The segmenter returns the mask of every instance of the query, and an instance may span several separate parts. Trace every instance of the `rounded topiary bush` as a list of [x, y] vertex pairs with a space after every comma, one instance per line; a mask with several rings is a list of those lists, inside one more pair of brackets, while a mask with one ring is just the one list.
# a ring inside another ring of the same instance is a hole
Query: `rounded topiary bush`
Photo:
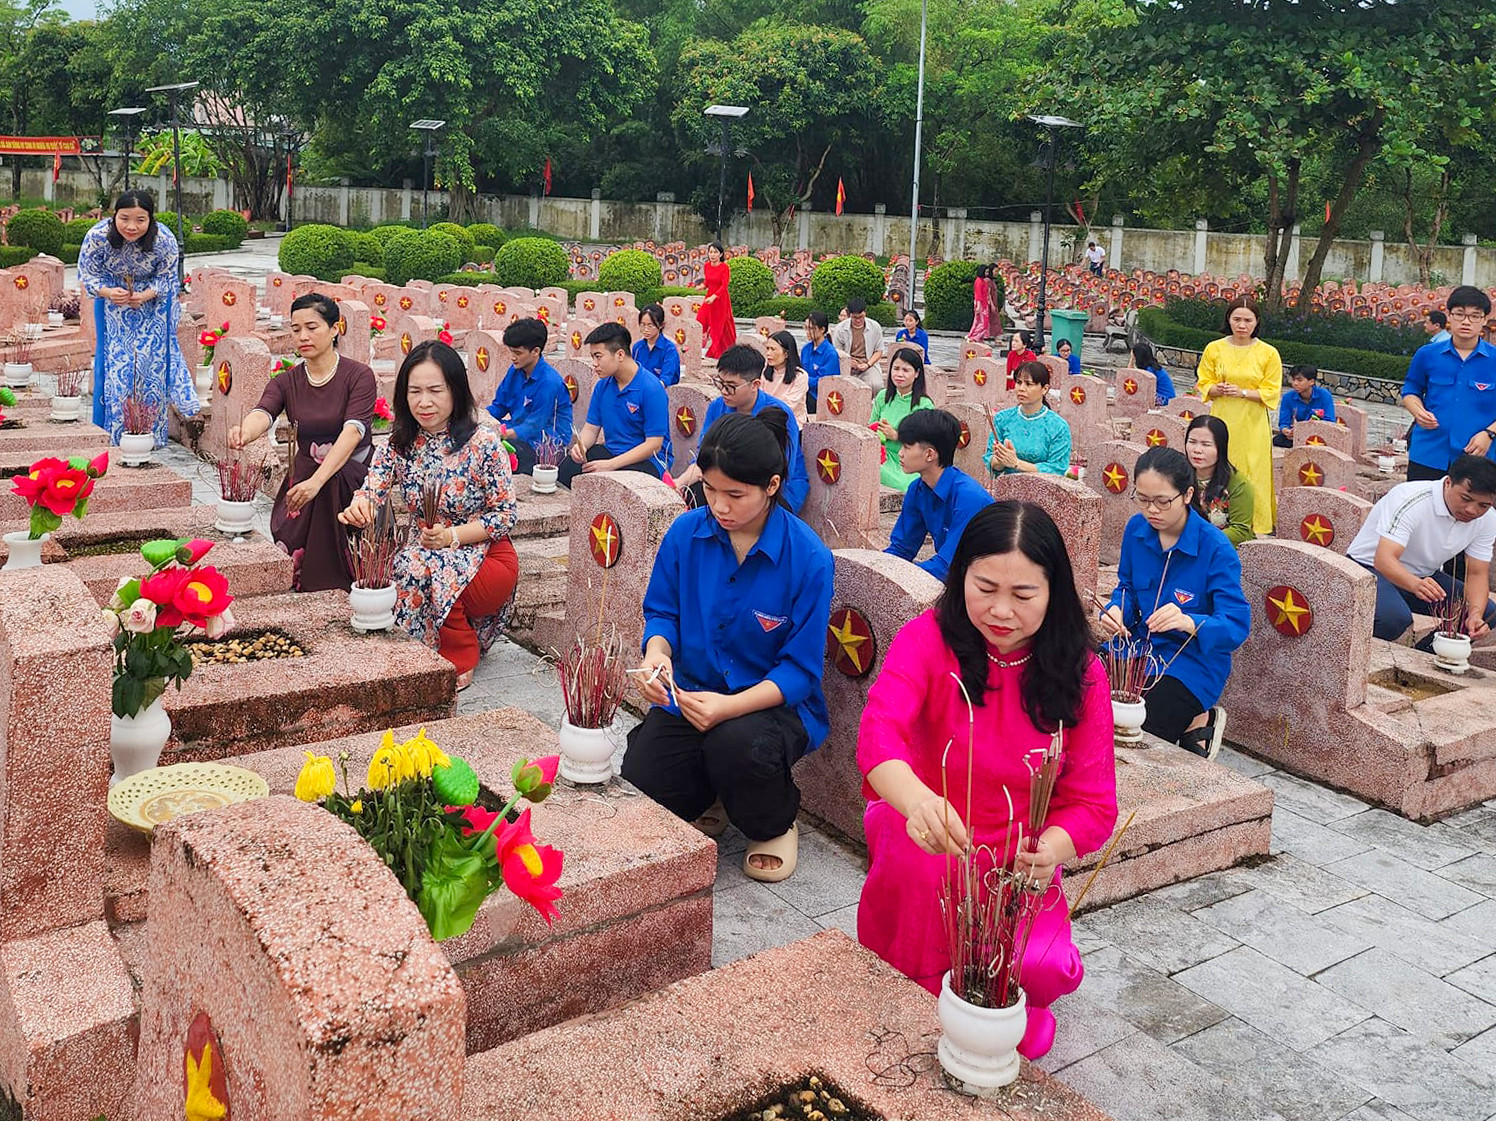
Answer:
[[412, 230], [412, 226], [401, 224], [387, 224], [374, 227], [368, 232], [383, 245], [387, 245], [393, 238]]
[[354, 248], [355, 263], [376, 267], [382, 267], [384, 262], [384, 245], [376, 238], [369, 233], [353, 231], [348, 234], [352, 241]]
[[635, 249], [626, 249], [613, 253], [600, 264], [598, 275], [598, 286], [605, 291], [627, 291], [639, 296], [660, 288], [662, 284], [662, 266], [660, 260], [650, 253]]
[[9, 245], [28, 247], [49, 255], [58, 256], [64, 243], [64, 226], [60, 218], [53, 212], [39, 208], [19, 210], [6, 224], [6, 238]]
[[[177, 230], [177, 216], [175, 212], [170, 210], [156, 211], [155, 217], [158, 226], [170, 230], [175, 237]], [[192, 231], [191, 221], [184, 217], [182, 222], [183, 236]]]
[[447, 233], [433, 229], [424, 231], [408, 230], [401, 236], [393, 238], [385, 245], [383, 265], [388, 283], [401, 286], [413, 279], [422, 279], [434, 282], [446, 274], [456, 271], [461, 264], [461, 252], [458, 242]]
[[278, 256], [279, 267], [285, 273], [311, 275], [328, 282], [336, 282], [349, 273], [355, 258], [353, 239], [348, 231], [331, 225], [310, 224], [293, 228], [282, 240]]
[[209, 212], [203, 219], [201, 224], [203, 233], [230, 239], [235, 246], [242, 244], [249, 230], [249, 224], [242, 214], [232, 210], [222, 209]]
[[494, 284], [535, 289], [561, 284], [569, 277], [570, 260], [562, 245], [549, 239], [537, 237], [520, 237], [509, 241], [499, 248], [494, 257]]
[[98, 222], [98, 219], [88, 218], [75, 218], [64, 225], [64, 244], [71, 245], [81, 245], [82, 241]]
[[848, 255], [834, 257], [820, 263], [813, 272], [811, 283], [811, 295], [819, 307], [834, 317], [852, 296], [861, 297], [869, 306], [882, 300], [886, 290], [886, 283], [882, 269], [877, 264], [862, 257]]
[[475, 223], [467, 226], [467, 231], [472, 237], [477, 246], [487, 246], [495, 251], [505, 243], [507, 236], [503, 230], [491, 223]]
[[973, 286], [978, 263], [970, 261], [951, 261], [936, 267], [927, 274], [924, 282], [925, 324], [928, 329], [937, 330], [966, 331], [971, 328], [973, 320]]
[[459, 264], [473, 261], [476, 244], [474, 237], [465, 227], [453, 222], [438, 222], [430, 225], [429, 231], [443, 233], [451, 237], [457, 242], [461, 256]]
[[729, 296], [734, 309], [756, 304], [773, 296], [777, 287], [773, 272], [763, 262], [751, 257], [735, 257], [728, 261], [730, 277], [729, 284]]

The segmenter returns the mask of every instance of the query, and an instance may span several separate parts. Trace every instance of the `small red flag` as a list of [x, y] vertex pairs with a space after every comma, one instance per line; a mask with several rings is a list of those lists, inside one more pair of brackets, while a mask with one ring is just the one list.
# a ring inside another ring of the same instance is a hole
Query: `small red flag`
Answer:
[[286, 172], [285, 177], [286, 191], [288, 198], [293, 194], [294, 184], [294, 171], [293, 156], [288, 152], [286, 159]]
[[543, 175], [544, 193], [547, 197], [551, 192], [552, 188], [552, 167], [550, 157], [546, 157]]
[[747, 178], [747, 212], [752, 213], [755, 194], [751, 172], [749, 172]]
[[844, 204], [846, 199], [846, 194], [843, 180], [839, 176], [836, 195], [835, 214], [839, 216], [843, 213]]
[[1325, 204], [1325, 222], [1328, 224], [1331, 220], [1331, 204], [1327, 201]]
[[61, 166], [61, 152], [54, 153], [53, 174], [52, 179], [55, 184], [60, 178]]

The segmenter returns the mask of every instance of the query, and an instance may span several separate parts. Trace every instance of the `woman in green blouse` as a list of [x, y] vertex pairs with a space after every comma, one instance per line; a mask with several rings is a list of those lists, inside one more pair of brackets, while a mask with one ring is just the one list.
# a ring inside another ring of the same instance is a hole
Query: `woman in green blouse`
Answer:
[[1235, 547], [1254, 539], [1253, 521], [1255, 502], [1254, 490], [1247, 476], [1233, 467], [1229, 458], [1229, 432], [1225, 423], [1215, 416], [1197, 416], [1189, 424], [1186, 434], [1185, 453], [1196, 475], [1193, 505], [1198, 512], [1224, 533]]
[[1050, 380], [1049, 368], [1042, 361], [1030, 360], [1019, 364], [1014, 371], [1014, 392], [1019, 405], [999, 412], [994, 418], [983, 460], [993, 476], [1021, 472], [1064, 475], [1069, 471], [1072, 448], [1072, 434], [1068, 422], [1047, 406], [1046, 401]]
[[882, 484], [905, 493], [917, 475], [905, 473], [900, 467], [897, 431], [900, 422], [914, 410], [933, 408], [933, 403], [927, 392], [924, 361], [917, 347], [902, 347], [894, 350], [891, 360], [887, 387], [874, 395], [871, 417], [873, 429], [883, 442], [884, 458], [880, 472]]

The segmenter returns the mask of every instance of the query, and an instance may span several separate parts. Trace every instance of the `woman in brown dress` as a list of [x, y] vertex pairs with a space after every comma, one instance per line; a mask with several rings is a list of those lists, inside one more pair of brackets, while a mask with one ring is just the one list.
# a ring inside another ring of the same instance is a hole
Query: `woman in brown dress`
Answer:
[[297, 443], [292, 470], [275, 498], [271, 519], [272, 537], [296, 561], [294, 587], [301, 592], [349, 588], [351, 583], [345, 533], [337, 518], [366, 478], [371, 452], [371, 430], [378, 387], [371, 367], [340, 356], [336, 350], [341, 315], [335, 301], [320, 293], [308, 293], [292, 302], [290, 330], [302, 360], [289, 371], [271, 379], [258, 405], [228, 433], [230, 446], [238, 449], [267, 433], [282, 410], [295, 428]]

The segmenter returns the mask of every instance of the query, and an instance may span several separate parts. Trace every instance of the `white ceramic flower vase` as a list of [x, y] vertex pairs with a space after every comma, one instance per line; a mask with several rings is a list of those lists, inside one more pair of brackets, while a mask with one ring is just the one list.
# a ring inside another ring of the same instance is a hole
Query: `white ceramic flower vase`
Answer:
[[244, 535], [252, 532], [255, 507], [254, 501], [233, 501], [220, 498], [217, 504], [214, 527], [220, 532], [235, 536]]
[[211, 400], [213, 384], [213, 369], [211, 363], [196, 366], [194, 370], [194, 387], [200, 404], [207, 405]]
[[609, 782], [613, 777], [612, 757], [615, 747], [610, 728], [586, 728], [575, 726], [563, 718], [559, 736], [560, 762], [558, 772], [561, 777], [578, 784], [600, 784]]
[[1020, 1059], [1016, 1049], [1026, 1030], [1026, 996], [1020, 988], [1018, 1002], [1007, 1008], [997, 1009], [974, 1005], [957, 995], [950, 987], [951, 975], [946, 972], [937, 1004], [937, 1015], [943, 1033], [937, 1045], [937, 1054], [948, 1083], [962, 1092], [982, 1097], [989, 1097], [1018, 1078]]
[[547, 466], [537, 465], [532, 468], [532, 481], [531, 492], [537, 494], [551, 494], [556, 492], [559, 468], [555, 466]]
[[35, 323], [27, 323], [25, 326], [25, 335], [27, 339], [34, 341], [42, 338], [43, 326], [39, 321]]
[[1460, 675], [1469, 671], [1470, 667], [1469, 660], [1472, 647], [1471, 637], [1464, 635], [1452, 635], [1436, 632], [1433, 637], [1432, 644], [1437, 666], [1453, 674]]
[[29, 362], [23, 363], [5, 362], [3, 368], [3, 376], [6, 387], [13, 389], [28, 389], [33, 372], [33, 365]]
[[120, 438], [119, 445], [122, 463], [127, 466], [136, 467], [144, 466], [152, 460], [154, 449], [154, 435], [150, 433], [123, 433]]
[[51, 419], [56, 422], [75, 422], [79, 420], [81, 409], [81, 396], [52, 396], [51, 401]]
[[1119, 699], [1114, 695], [1111, 702], [1114, 720], [1115, 732], [1114, 737], [1116, 742], [1131, 744], [1139, 742], [1142, 736], [1142, 726], [1146, 719], [1146, 701], [1142, 700], [1132, 701]]
[[349, 600], [352, 611], [350, 622], [351, 628], [360, 633], [367, 633], [389, 629], [394, 623], [393, 611], [396, 600], [396, 589], [393, 584], [377, 588], [365, 588], [355, 583], [349, 590]]
[[64, 322], [64, 315], [60, 312], [48, 311], [48, 325], [55, 327], [62, 326]]
[[8, 549], [8, 555], [2, 570], [12, 570], [37, 567], [42, 565], [42, 546], [50, 537], [50, 533], [45, 533], [38, 539], [30, 539], [28, 531], [23, 530], [4, 534], [3, 539]]
[[111, 786], [128, 777], [158, 765], [161, 753], [171, 734], [171, 719], [164, 709], [162, 698], [158, 698], [135, 716], [123, 717], [111, 716], [111, 755], [113, 770], [110, 781]]

